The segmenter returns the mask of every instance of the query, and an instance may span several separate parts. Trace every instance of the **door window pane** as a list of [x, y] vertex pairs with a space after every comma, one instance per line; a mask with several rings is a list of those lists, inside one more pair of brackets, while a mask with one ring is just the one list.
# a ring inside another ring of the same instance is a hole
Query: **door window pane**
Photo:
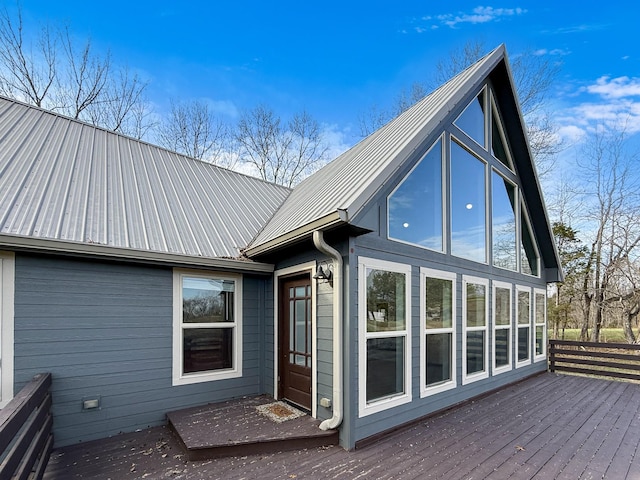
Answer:
[[390, 196], [388, 202], [389, 238], [403, 241], [439, 251], [443, 251], [443, 218], [442, 165], [442, 141], [439, 140]]
[[451, 230], [452, 254], [461, 257], [486, 264], [486, 208], [485, 204], [486, 194], [486, 165], [481, 161], [455, 142], [451, 142]]

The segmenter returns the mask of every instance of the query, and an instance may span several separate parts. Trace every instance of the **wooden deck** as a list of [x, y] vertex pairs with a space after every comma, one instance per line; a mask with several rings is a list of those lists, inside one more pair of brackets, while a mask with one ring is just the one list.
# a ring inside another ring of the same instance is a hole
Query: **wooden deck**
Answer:
[[167, 427], [158, 427], [140, 432], [56, 450], [52, 454], [45, 479], [185, 479], [357, 479], [591, 479], [595, 478], [640, 480], [640, 385], [592, 378], [546, 373], [422, 421], [359, 450], [348, 452], [338, 447], [311, 448], [279, 453], [239, 456], [190, 463], [172, 432]]
[[[249, 397], [167, 413], [169, 424], [186, 452], [189, 461], [203, 460], [227, 456], [273, 453], [280, 451], [338, 445], [338, 430], [323, 431], [319, 429], [320, 421], [315, 419], [292, 407], [281, 402], [275, 402], [273, 397], [263, 396]], [[259, 413], [260, 407], [265, 413]]]

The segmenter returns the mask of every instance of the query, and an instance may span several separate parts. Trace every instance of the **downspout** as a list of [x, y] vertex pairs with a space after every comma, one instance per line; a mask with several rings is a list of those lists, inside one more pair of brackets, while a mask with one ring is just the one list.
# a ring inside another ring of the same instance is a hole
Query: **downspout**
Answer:
[[335, 429], [342, 423], [343, 415], [343, 362], [342, 327], [343, 295], [342, 291], [343, 277], [343, 261], [340, 253], [324, 241], [323, 231], [317, 230], [313, 232], [313, 241], [316, 248], [321, 252], [332, 258], [334, 262], [333, 275], [333, 416], [320, 424], [319, 428], [323, 430]]

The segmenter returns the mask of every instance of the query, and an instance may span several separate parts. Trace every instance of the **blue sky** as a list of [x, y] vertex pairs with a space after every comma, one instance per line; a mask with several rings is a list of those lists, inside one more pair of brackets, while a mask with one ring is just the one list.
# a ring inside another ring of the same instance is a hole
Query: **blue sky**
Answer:
[[355, 2], [326, 0], [322, 2], [217, 1], [113, 0], [109, 2], [21, 0], [25, 21], [31, 26], [49, 22], [69, 22], [72, 32], [82, 39], [90, 36], [97, 49], [110, 49], [116, 63], [129, 65], [149, 81], [149, 97], [161, 112], [169, 98], [207, 100], [218, 112], [232, 118], [241, 110], [263, 102], [284, 116], [305, 108], [332, 131], [335, 143], [350, 146], [358, 137], [357, 118], [374, 104], [385, 108], [400, 91], [416, 81], [432, 79], [435, 63], [453, 49], [470, 40], [480, 40], [490, 49], [504, 42], [511, 57], [528, 49], [562, 63], [562, 70], [549, 98], [562, 134], [573, 139], [600, 118], [630, 117], [630, 132], [640, 132], [640, 43], [637, 39], [640, 7], [636, 2], [609, 0], [605, 2], [549, 0], [524, 1], [508, 0], [504, 3], [400, 1], [392, 2]]

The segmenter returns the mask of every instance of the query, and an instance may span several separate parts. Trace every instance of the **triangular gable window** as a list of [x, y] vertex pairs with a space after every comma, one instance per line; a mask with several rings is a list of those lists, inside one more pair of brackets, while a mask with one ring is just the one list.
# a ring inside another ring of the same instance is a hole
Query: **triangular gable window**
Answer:
[[431, 148], [388, 198], [388, 234], [390, 238], [417, 245], [439, 251], [443, 251], [443, 205], [442, 166], [443, 162], [442, 139], [440, 139]]
[[539, 256], [530, 225], [528, 212], [523, 202], [521, 202], [521, 272], [527, 274], [537, 276], [539, 275]]
[[505, 144], [503, 130], [497, 109], [492, 99], [491, 131], [491, 151], [492, 155], [508, 168], [512, 171], [514, 171], [509, 152]]
[[484, 148], [485, 145], [485, 104], [484, 100], [485, 94], [484, 89], [465, 109], [459, 117], [455, 120], [454, 124], [472, 139]]

